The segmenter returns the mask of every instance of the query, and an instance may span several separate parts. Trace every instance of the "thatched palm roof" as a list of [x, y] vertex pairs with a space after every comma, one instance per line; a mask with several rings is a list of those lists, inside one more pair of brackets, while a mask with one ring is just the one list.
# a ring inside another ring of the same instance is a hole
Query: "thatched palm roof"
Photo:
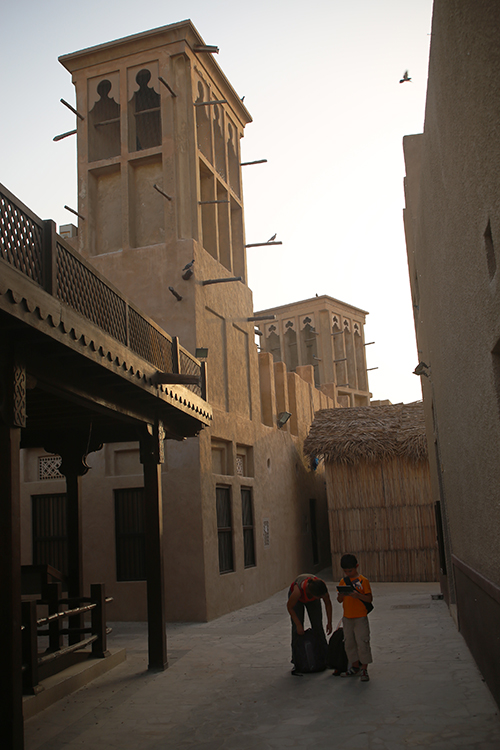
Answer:
[[422, 401], [405, 404], [329, 409], [318, 411], [304, 444], [304, 454], [311, 458], [323, 456], [326, 462], [353, 464], [363, 460], [379, 461], [389, 457], [404, 456], [420, 462], [428, 457]]

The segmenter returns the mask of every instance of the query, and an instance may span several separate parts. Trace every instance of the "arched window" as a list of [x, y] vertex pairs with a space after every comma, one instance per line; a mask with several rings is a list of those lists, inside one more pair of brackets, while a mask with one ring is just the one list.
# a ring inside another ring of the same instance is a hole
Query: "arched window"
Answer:
[[143, 68], [136, 74], [135, 81], [139, 88], [134, 93], [131, 102], [131, 116], [129, 126], [129, 151], [140, 151], [161, 145], [161, 116], [160, 107], [161, 97], [150, 84], [151, 72], [148, 68]]
[[110, 94], [112, 87], [112, 82], [108, 79], [103, 79], [98, 83], [97, 88], [98, 99], [89, 113], [89, 160], [94, 161], [119, 156], [121, 148], [120, 127], [120, 106]]

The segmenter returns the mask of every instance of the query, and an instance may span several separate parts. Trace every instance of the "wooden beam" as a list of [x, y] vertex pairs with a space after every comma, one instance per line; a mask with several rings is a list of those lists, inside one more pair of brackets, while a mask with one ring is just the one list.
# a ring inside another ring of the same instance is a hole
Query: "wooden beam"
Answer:
[[190, 384], [200, 385], [200, 376], [180, 373], [172, 373], [158, 372], [151, 378], [154, 384], [181, 384], [183, 385]]

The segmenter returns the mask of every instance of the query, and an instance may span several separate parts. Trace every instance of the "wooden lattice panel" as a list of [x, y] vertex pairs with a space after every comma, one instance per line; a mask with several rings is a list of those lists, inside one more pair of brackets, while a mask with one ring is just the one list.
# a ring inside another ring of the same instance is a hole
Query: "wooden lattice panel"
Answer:
[[172, 341], [168, 338], [164, 336], [138, 313], [133, 308], [129, 307], [129, 345], [131, 349], [155, 366], [159, 370], [166, 372], [172, 372]]
[[57, 247], [57, 297], [62, 301], [84, 316], [123, 344], [127, 344], [126, 327], [126, 302], [94, 274], [91, 270], [81, 263], [58, 242]]
[[[180, 372], [184, 374], [188, 374], [200, 376], [200, 366], [198, 362], [191, 357], [188, 353], [181, 349], [179, 355]], [[185, 386], [186, 387], [193, 392], [201, 396], [201, 387], [197, 385], [194, 384]]]
[[17, 206], [4, 194], [0, 192], [0, 256], [27, 276], [39, 284], [43, 286], [43, 264], [42, 260], [43, 242], [43, 228]]
[[38, 463], [38, 468], [39, 480], [64, 479], [64, 477], [59, 470], [61, 466], [62, 460], [61, 456], [57, 455], [39, 456]]

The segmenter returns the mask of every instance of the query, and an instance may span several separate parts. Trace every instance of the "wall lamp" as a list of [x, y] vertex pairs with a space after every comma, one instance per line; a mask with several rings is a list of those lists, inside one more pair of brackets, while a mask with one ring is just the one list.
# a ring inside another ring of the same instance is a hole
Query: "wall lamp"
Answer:
[[291, 414], [291, 413], [285, 411], [278, 414], [277, 422], [277, 426], [279, 430], [280, 429], [285, 425], [292, 415]]

